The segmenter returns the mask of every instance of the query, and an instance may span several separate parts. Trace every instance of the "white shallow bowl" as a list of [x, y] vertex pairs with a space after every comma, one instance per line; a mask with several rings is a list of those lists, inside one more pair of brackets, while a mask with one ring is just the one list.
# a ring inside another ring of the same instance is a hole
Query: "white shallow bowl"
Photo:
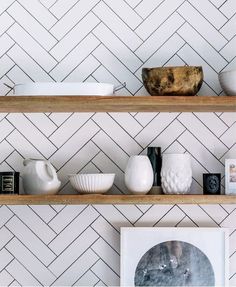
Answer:
[[16, 84], [14, 87], [14, 94], [17, 95], [74, 95], [92, 95], [99, 96], [97, 95], [105, 96], [114, 95], [114, 85], [106, 83], [80, 82], [76, 83], [69, 83], [43, 82], [37, 83]]
[[225, 93], [230, 96], [236, 96], [236, 70], [233, 70], [229, 71], [225, 71], [220, 73], [219, 76], [219, 80], [222, 88]]
[[70, 174], [69, 177], [70, 182], [73, 188], [77, 190], [79, 192], [85, 194], [102, 194], [108, 191], [112, 186], [114, 181], [115, 175], [116, 174]]

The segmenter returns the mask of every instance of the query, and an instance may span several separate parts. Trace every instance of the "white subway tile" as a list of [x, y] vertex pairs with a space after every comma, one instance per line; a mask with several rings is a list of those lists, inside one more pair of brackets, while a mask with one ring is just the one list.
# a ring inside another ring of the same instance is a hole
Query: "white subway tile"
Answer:
[[40, 217], [35, 214], [32, 209], [27, 206], [20, 206], [15, 205], [15, 206], [12, 205], [8, 207], [11, 209], [12, 213], [13, 212], [20, 218], [29, 229], [31, 229], [33, 233], [39, 237], [45, 244], [48, 244], [56, 235], [54, 231], [48, 227], [48, 225], [40, 219]]
[[93, 266], [98, 259], [98, 256], [90, 249], [89, 249], [68, 268], [53, 284], [53, 286], [65, 286], [69, 285], [71, 286], [89, 269]]
[[126, 165], [128, 161], [129, 157], [110, 137], [105, 133], [102, 131], [101, 131], [96, 135], [94, 136], [93, 141], [105, 154], [123, 170], [125, 170]]
[[198, 52], [198, 53], [216, 72], [220, 72], [227, 64], [226, 60], [219, 54], [217, 52], [198, 32], [192, 28], [189, 24], [185, 23], [178, 31], [178, 33], [194, 50]]
[[[10, 286], [27, 286], [25, 285], [32, 286], [39, 286], [40, 284], [40, 282], [21, 264], [15, 259], [6, 267], [6, 270], [18, 281], [14, 283]], [[19, 284], [16, 284], [17, 283]]]
[[18, 2], [27, 10], [28, 10], [30, 14], [36, 18], [46, 29], [50, 29], [57, 21], [56, 17], [52, 16], [54, 15], [47, 10], [41, 3], [41, 1], [35, 0], [27, 1], [29, 0], [19, 0]]
[[5, 119], [3, 119], [0, 123], [0, 141], [2, 141], [13, 131], [14, 127]]
[[8, 73], [10, 69], [14, 66], [14, 63], [6, 54], [0, 58], [0, 77], [4, 76], [4, 74]]
[[23, 70], [25, 74], [35, 81], [42, 82], [52, 82], [53, 80], [38, 64], [17, 45], [14, 45], [7, 53], [12, 60]]
[[[204, 39], [212, 45], [215, 49], [219, 51], [227, 42], [227, 40], [223, 37], [221, 33], [218, 32], [217, 28], [214, 27], [211, 22], [200, 14], [198, 10], [193, 7], [193, 6], [186, 2], [178, 9], [178, 13], [194, 28], [198, 31]], [[208, 9], [207, 13], [209, 14], [209, 8], [212, 11], [216, 12], [217, 16], [216, 19], [219, 19], [219, 15], [222, 16], [222, 14], [218, 12], [218, 10], [208, 1], [206, 1], [206, 4], [210, 7], [204, 7], [204, 9]], [[194, 2], [194, 4], [199, 3], [199, 1], [193, 0], [189, 2]], [[202, 7], [206, 5], [197, 5], [199, 9], [199, 7]], [[225, 23], [226, 19], [225, 18], [223, 22], [221, 25]]]
[[0, 57], [1, 57], [14, 45], [14, 41], [6, 34], [3, 34], [0, 38]]
[[93, 113], [74, 113], [72, 116], [67, 119], [67, 121], [58, 128], [57, 129], [49, 138], [58, 148], [60, 147], [68, 141], [68, 139], [72, 136], [92, 117]]
[[210, 151], [197, 140], [190, 132], [187, 131], [182, 134], [178, 140], [179, 143], [193, 156], [200, 162], [201, 162], [204, 167], [209, 171], [207, 172], [216, 173], [224, 173], [224, 167]]
[[48, 158], [49, 157], [56, 151], [56, 147], [47, 139], [45, 135], [34, 126], [24, 115], [19, 113], [14, 113], [16, 114], [9, 114], [7, 118], [26, 138], [26, 139], [46, 157]]
[[174, 0], [176, 1], [170, 0], [165, 0], [156, 8], [150, 16], [145, 19], [142, 23], [135, 31], [143, 40], [145, 40], [162, 24], [170, 17], [173, 13], [184, 1], [185, 0]]
[[[142, 61], [123, 43], [120, 40], [114, 33], [103, 24], [102, 23], [96, 27], [93, 31], [94, 34], [106, 47], [112, 53], [130, 70], [134, 72], [142, 65]], [[113, 3], [117, 3], [115, 2], [113, 1]]]
[[218, 227], [217, 223], [205, 212], [201, 209], [201, 207], [197, 205], [193, 205], [189, 204], [190, 205], [179, 205], [179, 206], [183, 212], [184, 212], [190, 217], [192, 221], [200, 227]]
[[14, 280], [14, 279], [7, 271], [3, 270], [0, 274], [0, 281], [2, 286], [9, 286]]
[[[146, 62], [168, 39], [175, 34], [184, 22], [183, 18], [177, 14], [173, 14], [170, 18], [167, 19], [165, 23], [158, 28], [136, 51], [136, 53], [142, 60]], [[177, 43], [176, 38], [174, 44], [178, 46], [178, 42], [183, 43], [183, 40], [179, 38]], [[171, 50], [177, 46], [174, 46], [170, 45], [165, 51], [166, 53], [169, 49]], [[163, 58], [161, 57], [158, 59], [160, 60]], [[147, 63], [144, 64], [148, 67]]]
[[[13, 2], [15, 3], [7, 10], [10, 15], [37, 41], [47, 50], [51, 49], [56, 43], [57, 41], [34, 17], [25, 9], [17, 2]], [[37, 13], [41, 11], [36, 10], [33, 8]]]
[[0, 264], [0, 270], [2, 270], [12, 261], [14, 257], [5, 249], [5, 248], [1, 250], [0, 253], [0, 259], [1, 257]]
[[57, 213], [56, 212], [50, 205], [32, 205], [30, 206], [34, 211], [41, 219], [47, 223], [53, 218], [55, 217]]
[[72, 157], [77, 154], [77, 153], [86, 143], [90, 141], [90, 140], [99, 130], [98, 126], [94, 123], [91, 121], [89, 121], [79, 130], [70, 138], [68, 140], [56, 153], [54, 153], [50, 160], [55, 166], [59, 170], [67, 161], [71, 159], [73, 160]]
[[72, 243], [78, 236], [82, 234], [87, 227], [89, 225], [99, 216], [98, 212], [93, 208], [90, 206], [84, 210], [84, 212], [77, 216], [71, 223], [71, 224], [66, 227], [49, 245], [50, 248], [58, 255], [64, 250], [66, 249], [68, 245]]
[[47, 114], [41, 113], [25, 113], [25, 115], [40, 131], [47, 137], [51, 135], [57, 128], [57, 126], [45, 115]]
[[200, 142], [213, 154], [218, 158], [222, 157], [223, 154], [227, 151], [227, 147], [204, 125], [194, 114], [190, 113], [182, 113], [178, 118], [178, 119], [187, 130], [193, 134], [197, 139]]
[[223, 5], [221, 6], [219, 10], [228, 18], [230, 18], [235, 14], [236, 10], [235, 1], [233, 0], [226, 0], [228, 1], [224, 1]]
[[130, 155], [137, 154], [141, 152], [141, 147], [128, 135], [126, 131], [119, 126], [108, 114], [104, 113], [96, 113], [93, 118], [96, 122], [101, 128], [104, 132], [108, 133], [111, 138], [127, 153]]
[[169, 126], [171, 122], [173, 122], [178, 115], [178, 113], [160, 113], [135, 137], [135, 139], [143, 148], [147, 146], [148, 145]]
[[134, 33], [133, 33], [132, 29], [117, 16], [104, 2], [100, 2], [93, 10], [93, 11], [105, 25], [107, 25], [117, 37], [121, 39], [131, 50], [134, 50], [138, 48], [138, 47], [142, 42], [142, 40]]
[[70, 53], [72, 49], [80, 43], [95, 27], [99, 22], [98, 18], [94, 15], [94, 14], [90, 13], [80, 21], [72, 30], [67, 33], [63, 39], [56, 44], [50, 51], [50, 54], [54, 56], [58, 61], [61, 61], [66, 55]]
[[[0, 230], [0, 249], [2, 249], [14, 236], [7, 228], [3, 226]], [[0, 281], [1, 283], [1, 279]]]
[[[202, 3], [197, 0], [190, 0], [189, 2], [213, 25], [218, 29], [222, 27], [227, 21], [227, 19], [217, 8], [208, 1], [204, 2], [204, 6], [200, 4]], [[222, 4], [223, 3], [222, 0], [211, 0], [214, 4], [218, 6]]]
[[157, 0], [153, 1], [147, 0], [138, 1], [136, 0], [136, 7], [134, 8], [137, 13], [144, 18], [148, 17], [163, 1], [164, 3], [164, 0]]
[[68, 247], [68, 248], [61, 253], [52, 264], [50, 264], [49, 268], [53, 273], [54, 274], [59, 277], [62, 273], [66, 271], [71, 264], [71, 263], [75, 261], [80, 257], [81, 257], [86, 250], [89, 249], [98, 238], [99, 237], [97, 233], [92, 229], [88, 228], [71, 244]]
[[11, 242], [7, 244], [7, 249], [12, 253], [13, 253], [15, 258], [20, 262], [22, 262], [25, 267], [39, 280], [41, 284], [45, 285], [50, 284], [55, 280], [55, 275], [54, 275], [29, 251], [18, 239], [14, 238]]
[[47, 72], [49, 72], [57, 63], [57, 62], [54, 58], [49, 55], [47, 51], [30, 36], [20, 25], [16, 24], [14, 24], [8, 31], [8, 35], [29, 55]]
[[93, 244], [92, 249], [110, 268], [118, 274], [119, 274], [120, 270], [120, 257], [110, 246], [110, 245], [101, 238], [100, 238]]
[[68, 76], [68, 74], [76, 68], [85, 58], [89, 56], [92, 51], [99, 45], [99, 41], [91, 34], [90, 34], [85, 38], [82, 40], [76, 48], [72, 50], [70, 54], [61, 61], [50, 73], [51, 76], [57, 81], [61, 81]]
[[101, 216], [100, 217], [96, 219], [96, 220], [91, 226], [111, 247], [119, 253], [120, 251], [120, 236], [118, 231], [106, 220]]
[[[83, 19], [85, 15], [87, 15], [92, 8], [100, 1], [98, 0], [90, 0], [89, 2], [86, 0], [81, 0], [74, 4], [73, 9], [71, 9], [54, 25], [50, 31], [58, 40], [61, 40], [77, 23]], [[51, 8], [52, 12], [55, 12], [56, 17], [60, 17], [62, 16], [59, 10], [61, 8], [64, 10], [63, 13], [64, 14], [68, 8], [67, 3], [61, 1], [58, 4]], [[66, 8], [64, 9], [65, 5], [66, 3]]]
[[236, 32], [236, 15], [234, 15], [220, 30], [221, 33], [229, 40], [230, 40], [235, 36]]
[[111, 285], [115, 286], [119, 286], [120, 280], [118, 275], [114, 272], [101, 260], [100, 260], [94, 265], [93, 265], [91, 269], [107, 286], [111, 286]]
[[[105, 46], [101, 45], [93, 52], [93, 54], [97, 60], [101, 61], [105, 67], [107, 69], [122, 83], [126, 82], [126, 87], [130, 92], [134, 94], [142, 85], [139, 79], [126, 68], [126, 66], [119, 61]], [[103, 56], [106, 55], [105, 57]]]
[[14, 235], [19, 240], [40, 260], [43, 264], [47, 265], [51, 263], [56, 257], [56, 256], [39, 238], [24, 224], [16, 217], [14, 217], [9, 221], [7, 222], [6, 226]]
[[99, 281], [99, 279], [94, 273], [89, 270], [89, 271], [84, 274], [74, 285], [75, 286], [87, 286], [91, 285], [95, 286]]
[[49, 225], [56, 233], [60, 233], [66, 226], [70, 224], [71, 221], [83, 211], [86, 207], [86, 205], [67, 205], [50, 221]]

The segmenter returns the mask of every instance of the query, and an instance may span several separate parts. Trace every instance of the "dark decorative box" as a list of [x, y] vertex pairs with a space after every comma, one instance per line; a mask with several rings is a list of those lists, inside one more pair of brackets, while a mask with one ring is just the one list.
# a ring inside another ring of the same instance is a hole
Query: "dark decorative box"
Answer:
[[203, 174], [203, 194], [214, 195], [221, 194], [221, 174], [215, 173], [210, 173], [208, 174]]
[[19, 172], [9, 171], [11, 172], [0, 172], [0, 194], [19, 194]]

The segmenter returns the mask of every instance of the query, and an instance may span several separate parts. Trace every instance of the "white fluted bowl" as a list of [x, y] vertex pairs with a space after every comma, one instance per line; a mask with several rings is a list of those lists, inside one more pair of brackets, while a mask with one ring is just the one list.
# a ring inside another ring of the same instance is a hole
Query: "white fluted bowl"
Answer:
[[220, 73], [219, 76], [219, 80], [222, 88], [225, 93], [230, 96], [236, 96], [236, 70], [233, 70], [229, 71], [225, 71]]
[[116, 174], [70, 174], [69, 177], [70, 182], [73, 188], [79, 192], [79, 193], [88, 194], [102, 194], [107, 192], [112, 186], [114, 181], [115, 175]]

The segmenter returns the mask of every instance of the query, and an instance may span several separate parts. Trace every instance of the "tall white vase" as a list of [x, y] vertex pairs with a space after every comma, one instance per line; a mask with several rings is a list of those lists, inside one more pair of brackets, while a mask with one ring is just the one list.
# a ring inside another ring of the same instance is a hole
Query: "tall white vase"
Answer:
[[153, 170], [150, 161], [148, 157], [144, 155], [137, 155], [135, 156], [131, 156], [128, 162], [125, 172], [125, 183], [129, 191], [134, 194], [144, 194], [148, 193], [151, 188], [153, 184]]
[[190, 192], [190, 188], [192, 181], [192, 179], [191, 158], [189, 154], [163, 154], [162, 168], [161, 173], [161, 177], [163, 192], [166, 194], [185, 194]]

